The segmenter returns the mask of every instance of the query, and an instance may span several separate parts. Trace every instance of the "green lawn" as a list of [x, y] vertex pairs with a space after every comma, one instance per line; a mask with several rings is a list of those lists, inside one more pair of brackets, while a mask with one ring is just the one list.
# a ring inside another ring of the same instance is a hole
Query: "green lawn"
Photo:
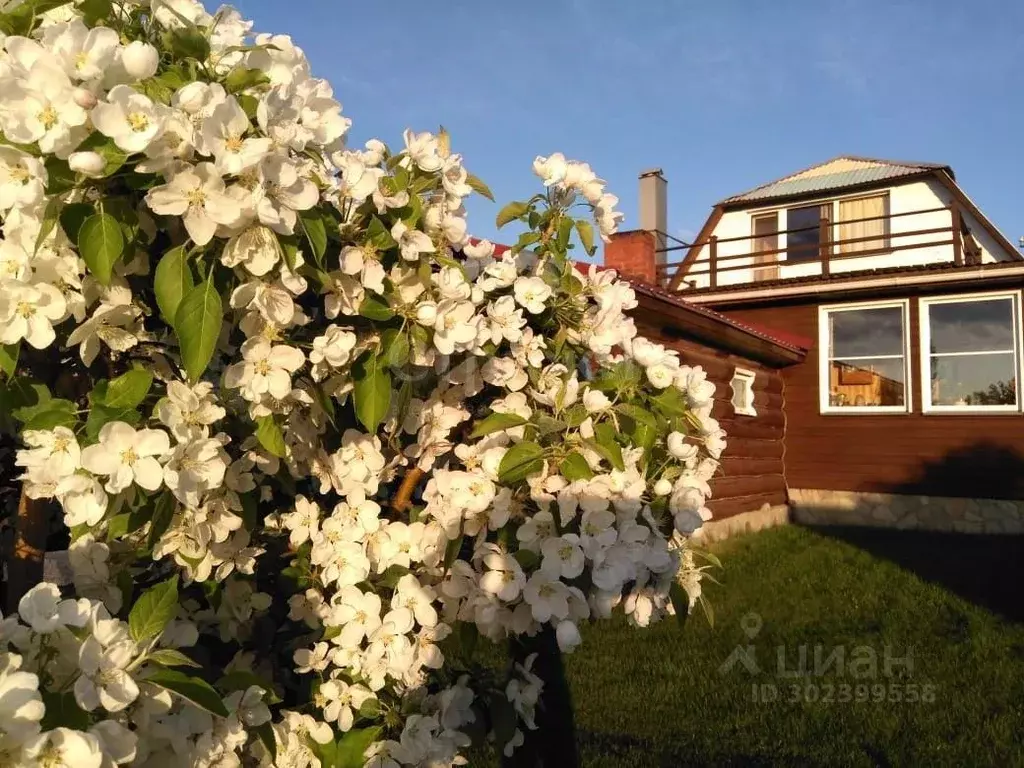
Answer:
[[[714, 629], [697, 613], [682, 630], [673, 620], [640, 632], [617, 620], [591, 627], [581, 648], [567, 659], [582, 754], [587, 768], [706, 765], [995, 766], [1024, 765], [1024, 539], [842, 529], [815, 532], [794, 526], [738, 537], [715, 548], [725, 566], [721, 586], [708, 588], [716, 613]], [[849, 663], [856, 646], [869, 646], [879, 659], [875, 676], [867, 676], [869, 651], [858, 651], [862, 667], [797, 680], [777, 676], [778, 647], [786, 653], [785, 669], [795, 670], [801, 645], [808, 647], [807, 670], [813, 671], [813, 646], [842, 647]], [[752, 674], [739, 665], [724, 674], [719, 669], [736, 647], [752, 644], [759, 671]], [[895, 677], [885, 677], [882, 660], [887, 644], [899, 658], [912, 647], [913, 669], [895, 668]], [[753, 684], [775, 688], [781, 700], [771, 703], [753, 700]], [[760, 629], [750, 641], [741, 620], [753, 612], [760, 617]], [[935, 701], [908, 703], [915, 685], [918, 697], [930, 690]], [[839, 701], [847, 684], [850, 697], [868, 701]], [[873, 701], [878, 692], [903, 701]], [[856, 684], [883, 686], [857, 690]]]

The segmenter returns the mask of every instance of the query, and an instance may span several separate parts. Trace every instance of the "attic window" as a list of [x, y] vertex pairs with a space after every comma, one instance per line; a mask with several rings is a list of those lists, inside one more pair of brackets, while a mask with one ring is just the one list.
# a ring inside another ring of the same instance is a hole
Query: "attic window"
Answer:
[[753, 385], [756, 375], [753, 371], [736, 367], [730, 386], [733, 392], [731, 402], [737, 415], [756, 416], [757, 414], [753, 404], [754, 400]]

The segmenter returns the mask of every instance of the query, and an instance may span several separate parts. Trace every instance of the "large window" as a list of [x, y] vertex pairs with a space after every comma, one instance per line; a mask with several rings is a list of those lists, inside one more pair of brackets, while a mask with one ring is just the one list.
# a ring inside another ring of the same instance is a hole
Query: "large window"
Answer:
[[1018, 293], [1004, 293], [921, 300], [923, 404], [926, 411], [1015, 411], [1019, 409], [1020, 311]]
[[823, 307], [819, 319], [821, 360], [820, 377], [821, 412], [905, 412], [909, 410], [908, 333], [907, 301]]
[[819, 261], [821, 255], [820, 222], [822, 218], [830, 219], [831, 203], [816, 205], [787, 209], [787, 247], [786, 261], [792, 263]]
[[840, 251], [844, 254], [851, 254], [879, 249], [887, 249], [889, 245], [888, 229], [889, 201], [888, 194], [877, 195], [838, 201], [838, 216], [839, 230], [838, 235]]

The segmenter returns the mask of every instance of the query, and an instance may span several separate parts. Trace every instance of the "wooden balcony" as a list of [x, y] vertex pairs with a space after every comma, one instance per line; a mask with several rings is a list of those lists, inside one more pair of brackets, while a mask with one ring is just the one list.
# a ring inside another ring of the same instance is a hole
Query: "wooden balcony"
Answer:
[[[833, 222], [823, 214], [815, 227], [805, 227], [731, 237], [711, 237], [691, 243], [664, 248], [661, 253], [686, 252], [683, 260], [658, 264], [658, 283], [681, 292], [715, 289], [719, 287], [808, 277], [817, 274], [822, 276], [880, 267], [879, 262], [867, 267], [872, 257], [887, 256], [928, 249], [949, 249], [940, 259], [960, 266], [981, 263], [981, 247], [966, 229], [958, 205], [954, 202], [946, 206]], [[840, 232], [858, 229], [854, 225], [879, 223], [883, 225], [867, 236], [842, 237]], [[930, 263], [935, 262], [934, 251]]]

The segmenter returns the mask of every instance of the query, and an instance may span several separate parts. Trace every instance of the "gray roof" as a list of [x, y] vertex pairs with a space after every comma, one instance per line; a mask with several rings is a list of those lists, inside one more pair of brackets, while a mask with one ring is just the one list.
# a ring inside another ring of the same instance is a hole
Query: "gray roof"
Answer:
[[[932, 163], [908, 163], [846, 155], [837, 157], [720, 201], [719, 205], [761, 201], [845, 189], [923, 173], [943, 168], [953, 175], [948, 166]], [[837, 171], [831, 172], [826, 168], [833, 164]]]

